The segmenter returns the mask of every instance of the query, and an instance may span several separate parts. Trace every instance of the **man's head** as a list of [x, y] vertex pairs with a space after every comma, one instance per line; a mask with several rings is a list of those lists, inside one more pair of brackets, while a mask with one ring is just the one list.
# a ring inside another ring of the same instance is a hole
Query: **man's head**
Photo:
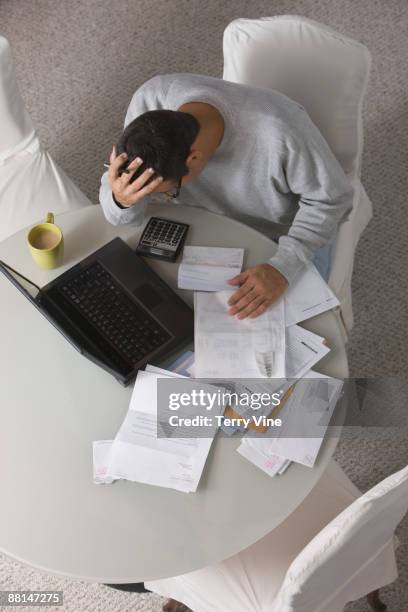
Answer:
[[117, 145], [117, 154], [126, 153], [128, 157], [124, 168], [137, 157], [141, 158], [143, 162], [132, 177], [131, 183], [148, 168], [153, 168], [155, 172], [149, 181], [154, 179], [158, 175], [163, 177], [163, 182], [157, 191], [167, 191], [174, 188], [183, 177], [183, 182], [190, 180], [200, 173], [205, 164], [201, 153], [191, 148], [200, 130], [200, 124], [194, 116], [185, 112], [166, 110], [153, 110], [140, 115], [129, 124], [124, 131]]

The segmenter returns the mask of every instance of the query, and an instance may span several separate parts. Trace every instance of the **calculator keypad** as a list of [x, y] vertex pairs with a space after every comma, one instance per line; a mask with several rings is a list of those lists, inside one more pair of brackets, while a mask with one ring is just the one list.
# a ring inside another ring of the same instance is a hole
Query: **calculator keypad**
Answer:
[[182, 248], [189, 226], [188, 224], [182, 223], [159, 217], [151, 217], [146, 226], [136, 250], [136, 252], [143, 256], [157, 258], [165, 260], [169, 262], [175, 262]]
[[141, 243], [147, 246], [160, 248], [174, 251], [176, 250], [185, 230], [184, 226], [181, 226], [177, 223], [171, 223], [173, 222], [153, 218], [149, 224], [143, 237]]

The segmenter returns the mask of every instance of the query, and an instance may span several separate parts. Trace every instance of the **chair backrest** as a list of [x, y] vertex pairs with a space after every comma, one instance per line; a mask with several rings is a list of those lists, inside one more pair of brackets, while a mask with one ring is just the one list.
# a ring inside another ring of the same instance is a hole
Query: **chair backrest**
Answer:
[[40, 221], [45, 218], [47, 212], [51, 211], [57, 214], [69, 210], [91, 205], [90, 201], [57, 165], [46, 151], [41, 148], [32, 122], [26, 110], [17, 85], [9, 43], [5, 38], [0, 36], [0, 241], [29, 225]]
[[301, 104], [325, 138], [346, 173], [352, 176], [360, 174], [363, 140], [362, 105], [368, 81], [371, 62], [371, 55], [365, 46], [336, 32], [327, 26], [300, 16], [285, 15], [256, 19], [236, 19], [225, 28], [223, 41], [224, 61], [223, 79], [259, 87], [275, 89]]
[[34, 139], [36, 147], [38, 145], [33, 124], [22, 99], [20, 93], [15, 75], [11, 53], [10, 46], [6, 38], [0, 36], [0, 150], [0, 162], [15, 154], [32, 146]]
[[355, 501], [322, 530], [302, 551], [293, 562], [287, 572], [284, 581], [274, 604], [273, 612], [341, 612], [347, 602], [361, 597], [397, 578], [393, 546], [393, 535], [396, 527], [408, 510], [408, 465], [405, 468], [387, 478]]

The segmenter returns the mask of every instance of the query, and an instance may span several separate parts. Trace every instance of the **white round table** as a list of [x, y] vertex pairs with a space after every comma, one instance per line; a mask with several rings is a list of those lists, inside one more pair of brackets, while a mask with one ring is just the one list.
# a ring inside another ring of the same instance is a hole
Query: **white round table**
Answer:
[[[0, 551], [13, 558], [51, 573], [104, 583], [126, 583], [166, 577], [194, 570], [226, 558], [250, 545], [280, 524], [302, 501], [317, 482], [335, 449], [337, 439], [327, 438], [313, 470], [294, 463], [282, 477], [270, 478], [235, 452], [239, 440], [220, 438], [214, 441], [197, 493], [189, 494], [121, 480], [111, 485], [99, 486], [92, 483], [92, 441], [113, 438], [127, 411], [132, 388], [122, 388], [114, 378], [79, 354], [4, 276], [0, 273], [0, 361], [1, 383], [0, 436], [2, 502], [0, 506]], [[136, 247], [142, 229], [129, 226], [114, 227], [105, 220], [99, 205], [61, 214], [56, 218], [65, 235], [66, 253], [64, 266], [54, 271], [41, 271], [32, 261], [25, 243], [25, 230], [0, 243], [0, 258], [41, 286], [116, 236]], [[213, 246], [246, 247], [246, 266], [264, 262], [277, 248], [269, 239], [243, 224], [198, 208], [153, 203], [147, 214], [164, 216], [191, 224], [186, 244]], [[326, 338], [332, 350], [318, 365], [319, 371], [337, 377], [347, 377], [347, 360], [337, 315], [333, 312], [327, 312], [307, 322], [306, 327]], [[148, 263], [174, 288], [176, 284], [177, 265], [150, 259]], [[180, 295], [191, 304], [193, 296], [180, 290]]]

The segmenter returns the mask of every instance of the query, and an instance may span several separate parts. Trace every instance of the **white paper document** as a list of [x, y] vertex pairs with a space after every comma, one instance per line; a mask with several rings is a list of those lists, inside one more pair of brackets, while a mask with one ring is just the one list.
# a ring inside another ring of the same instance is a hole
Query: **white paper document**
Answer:
[[319, 361], [331, 351], [327, 345], [324, 338], [305, 329], [298, 325], [293, 325], [286, 328], [286, 374], [287, 378], [301, 378]]
[[309, 264], [304, 271], [289, 287], [285, 293], [285, 315], [286, 327], [308, 319], [333, 308], [339, 305], [339, 301], [317, 270], [313, 264]]
[[248, 444], [243, 441], [237, 450], [237, 452], [271, 477], [283, 474], [292, 462], [276, 455], [266, 453], [254, 445]]
[[[139, 371], [136, 380], [128, 412], [110, 448], [107, 441], [94, 443], [94, 455], [99, 463], [93, 470], [100, 483], [108, 480], [126, 479], [152, 485], [170, 488], [185, 492], [192, 492], [196, 490], [214, 437], [202, 438], [189, 437], [177, 438], [178, 433], [176, 429], [172, 437], [157, 437], [157, 380], [165, 376], [159, 371]], [[108, 463], [106, 471], [102, 460]], [[209, 434], [215, 435], [216, 427]]]
[[244, 249], [239, 248], [209, 247], [185, 246], [183, 252], [183, 257], [178, 270], [178, 288], [185, 289], [205, 291], [218, 291], [229, 288], [227, 281], [240, 273], [243, 265]]
[[[110, 454], [114, 440], [102, 440], [93, 442], [93, 480], [95, 484], [111, 484], [115, 480], [107, 475], [110, 461]], [[183, 376], [175, 372], [166, 370], [150, 364], [147, 364], [145, 368], [145, 372], [152, 372], [163, 376], [179, 378]], [[194, 354], [189, 351], [189, 359], [193, 358]]]
[[199, 378], [285, 378], [285, 337], [284, 304], [283, 299], [279, 300], [263, 314], [254, 319], [247, 318], [240, 320], [228, 314], [228, 300], [235, 290], [230, 290], [213, 293], [196, 292], [194, 298], [195, 324], [195, 352], [194, 375]]
[[[279, 413], [279, 417], [282, 421], [282, 427], [269, 429], [267, 433], [261, 436], [255, 436], [249, 433], [244, 437], [238, 450], [240, 454], [271, 475], [280, 471], [283, 466], [283, 461], [293, 461], [310, 467], [314, 465], [343, 386], [343, 381], [327, 377], [310, 370], [308, 377], [295, 386], [294, 390], [287, 400]], [[311, 432], [318, 431], [318, 437], [309, 437]], [[296, 432], [296, 437], [290, 437], [292, 432]]]
[[110, 453], [113, 441], [114, 440], [102, 440], [93, 442], [93, 480], [95, 484], [112, 484], [113, 479], [107, 476], [108, 470]]

